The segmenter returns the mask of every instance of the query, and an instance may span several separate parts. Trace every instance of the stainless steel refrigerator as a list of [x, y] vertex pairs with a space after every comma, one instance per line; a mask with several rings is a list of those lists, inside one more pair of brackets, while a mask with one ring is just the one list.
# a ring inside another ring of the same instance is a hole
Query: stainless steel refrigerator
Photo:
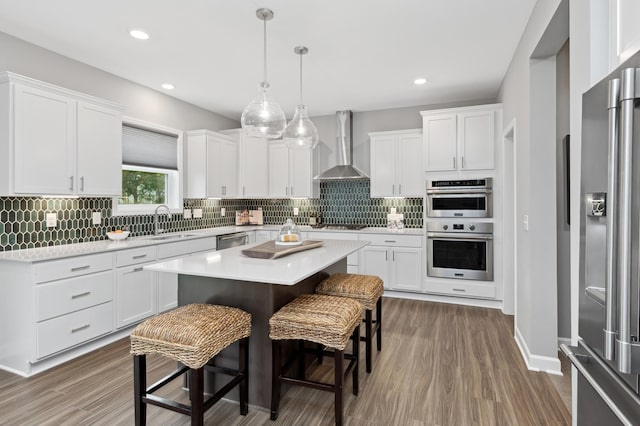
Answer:
[[580, 248], [579, 347], [562, 347], [578, 370], [577, 409], [576, 413], [578, 425], [591, 425], [640, 424], [640, 315], [640, 54], [637, 54], [583, 95], [582, 145], [581, 164]]

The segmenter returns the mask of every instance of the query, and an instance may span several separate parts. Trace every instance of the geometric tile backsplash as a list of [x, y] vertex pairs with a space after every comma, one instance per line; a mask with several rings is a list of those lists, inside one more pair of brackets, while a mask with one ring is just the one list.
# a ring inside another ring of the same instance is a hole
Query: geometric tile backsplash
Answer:
[[[172, 232], [231, 225], [235, 224], [235, 210], [262, 208], [264, 224], [280, 224], [293, 215], [293, 208], [298, 206], [299, 216], [295, 219], [297, 223], [306, 224], [311, 211], [321, 213], [324, 223], [344, 223], [386, 227], [386, 216], [391, 207], [395, 207], [398, 213], [404, 213], [406, 228], [422, 228], [423, 198], [392, 199], [369, 198], [369, 180], [344, 182], [321, 182], [320, 187], [320, 198], [302, 199], [225, 199], [221, 200], [201, 199], [184, 199], [184, 208], [203, 208], [202, 219], [185, 219], [180, 215], [172, 215], [171, 220], [165, 215], [159, 217], [163, 228]], [[0, 197], [0, 251], [76, 243], [106, 239], [106, 231], [121, 228], [129, 228], [133, 237], [153, 233], [153, 215], [111, 216], [112, 198], [52, 198], [30, 197]], [[46, 228], [45, 213], [56, 213], [58, 222], [56, 228]], [[92, 225], [92, 213], [100, 210], [103, 219], [101, 225]], [[222, 217], [219, 210], [224, 206], [227, 216]]]

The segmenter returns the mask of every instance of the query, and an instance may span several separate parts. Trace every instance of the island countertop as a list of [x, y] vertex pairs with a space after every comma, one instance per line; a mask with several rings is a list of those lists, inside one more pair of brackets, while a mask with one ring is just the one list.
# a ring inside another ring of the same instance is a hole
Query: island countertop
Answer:
[[323, 246], [275, 259], [266, 259], [250, 258], [243, 255], [241, 251], [261, 243], [236, 247], [219, 251], [213, 251], [196, 254], [177, 259], [155, 263], [144, 266], [144, 270], [175, 273], [185, 275], [228, 279], [242, 281], [259, 282], [267, 284], [294, 285], [364, 247], [370, 243], [366, 241], [343, 240], [324, 240]]

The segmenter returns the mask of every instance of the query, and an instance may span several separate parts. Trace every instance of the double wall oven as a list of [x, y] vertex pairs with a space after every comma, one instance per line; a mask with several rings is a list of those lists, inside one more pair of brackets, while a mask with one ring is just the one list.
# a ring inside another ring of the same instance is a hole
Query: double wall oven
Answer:
[[492, 218], [492, 177], [481, 179], [457, 180], [428, 180], [427, 185], [426, 198], [427, 262], [427, 276], [431, 277], [493, 281], [493, 223], [477, 221], [477, 218]]

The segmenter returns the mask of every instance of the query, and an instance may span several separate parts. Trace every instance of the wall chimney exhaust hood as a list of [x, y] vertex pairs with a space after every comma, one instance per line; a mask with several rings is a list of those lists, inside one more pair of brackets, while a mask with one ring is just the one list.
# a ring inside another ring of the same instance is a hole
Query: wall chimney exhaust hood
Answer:
[[352, 126], [352, 111], [337, 111], [336, 116], [337, 140], [340, 154], [337, 165], [317, 175], [314, 179], [322, 181], [352, 180], [359, 179], [369, 179], [366, 175], [352, 164], [353, 149], [352, 142], [353, 133]]

